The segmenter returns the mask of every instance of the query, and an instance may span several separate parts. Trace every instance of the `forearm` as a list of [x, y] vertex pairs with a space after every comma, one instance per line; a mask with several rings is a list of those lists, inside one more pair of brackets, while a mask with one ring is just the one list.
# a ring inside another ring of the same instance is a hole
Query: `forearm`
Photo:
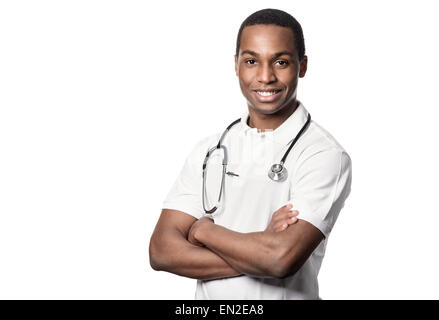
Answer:
[[248, 274], [253, 276], [272, 277], [279, 275], [279, 258], [277, 249], [279, 245], [279, 233], [269, 232], [263, 232], [243, 233], [235, 232], [213, 223], [203, 225], [203, 227], [198, 229], [194, 235], [196, 239], [221, 257], [235, 269], [242, 273]]
[[174, 235], [162, 240], [151, 241], [150, 246], [150, 263], [153, 269], [170, 272], [179, 275], [191, 278], [205, 280], [237, 276], [241, 273], [231, 267], [226, 261], [207, 248], [196, 246], [188, 242], [185, 238]]

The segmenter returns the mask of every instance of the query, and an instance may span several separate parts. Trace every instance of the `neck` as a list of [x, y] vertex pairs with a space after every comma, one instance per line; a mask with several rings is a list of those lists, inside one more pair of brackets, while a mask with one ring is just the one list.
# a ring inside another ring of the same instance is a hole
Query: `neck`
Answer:
[[248, 125], [252, 128], [256, 128], [261, 131], [270, 130], [274, 130], [280, 126], [288, 117], [292, 115], [297, 108], [299, 104], [297, 100], [295, 100], [290, 107], [283, 108], [282, 110], [273, 114], [263, 114], [256, 111], [252, 108], [248, 106], [249, 114]]

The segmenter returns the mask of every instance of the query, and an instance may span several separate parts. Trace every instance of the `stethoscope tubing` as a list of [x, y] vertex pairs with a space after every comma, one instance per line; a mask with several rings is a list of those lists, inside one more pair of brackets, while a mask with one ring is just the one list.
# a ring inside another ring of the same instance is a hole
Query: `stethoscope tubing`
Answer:
[[[202, 202], [203, 208], [206, 214], [211, 214], [215, 212], [218, 208], [221, 202], [221, 199], [224, 186], [225, 175], [227, 170], [228, 158], [227, 149], [222, 143], [223, 139], [231, 128], [236, 124], [241, 121], [241, 117], [231, 123], [225, 130], [221, 136], [217, 145], [208, 150], [203, 162], [202, 171], [202, 177], [203, 181], [202, 186]], [[221, 184], [218, 198], [215, 205], [210, 209], [206, 209], [205, 197], [207, 197], [206, 184], [206, 172], [207, 164], [208, 160], [212, 153], [219, 149], [223, 149], [223, 159], [222, 164], [223, 168], [222, 173]], [[311, 116], [308, 112], [307, 120], [291, 143], [281, 160], [279, 164], [273, 164], [270, 168], [268, 175], [271, 180], [280, 182], [285, 181], [288, 175], [287, 170], [284, 166], [287, 157], [293, 147], [308, 127], [311, 121]]]

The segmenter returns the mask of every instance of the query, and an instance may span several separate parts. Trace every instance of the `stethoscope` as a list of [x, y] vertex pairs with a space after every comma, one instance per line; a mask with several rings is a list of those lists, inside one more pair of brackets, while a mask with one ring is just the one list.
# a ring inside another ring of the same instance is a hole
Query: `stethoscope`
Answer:
[[[231, 172], [227, 172], [228, 157], [227, 153], [227, 149], [222, 143], [223, 140], [228, 131], [236, 124], [241, 121], [241, 118], [232, 122], [225, 130], [221, 136], [219, 141], [217, 145], [208, 150], [203, 163], [202, 170], [203, 185], [202, 186], [202, 200], [203, 208], [206, 214], [211, 214], [215, 212], [218, 208], [220, 204], [221, 200], [222, 193], [224, 185], [225, 174], [233, 175], [238, 176], [237, 174]], [[220, 190], [217, 202], [211, 209], [207, 209], [205, 202], [205, 197], [207, 197], [206, 186], [206, 171], [208, 159], [212, 155], [214, 151], [223, 149], [223, 157], [222, 166], [223, 166]], [[286, 180], [288, 175], [288, 170], [283, 166], [289, 153], [293, 147], [300, 137], [308, 127], [311, 121], [311, 115], [309, 114], [306, 122], [296, 136], [285, 153], [281, 160], [278, 164], [273, 164], [269, 170], [268, 176], [272, 181], [282, 182]]]

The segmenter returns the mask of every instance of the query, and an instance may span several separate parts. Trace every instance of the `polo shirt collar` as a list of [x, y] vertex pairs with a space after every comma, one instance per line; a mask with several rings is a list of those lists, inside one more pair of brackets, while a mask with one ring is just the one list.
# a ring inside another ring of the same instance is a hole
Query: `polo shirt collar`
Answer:
[[258, 132], [258, 128], [252, 128], [248, 126], [247, 122], [249, 115], [248, 109], [243, 114], [241, 118], [241, 128], [244, 133], [251, 133], [260, 134], [269, 133], [273, 135], [274, 140], [282, 144], [287, 145], [292, 141], [299, 132], [307, 120], [308, 112], [299, 100], [299, 104], [295, 111], [277, 128], [274, 130], [263, 132]]

